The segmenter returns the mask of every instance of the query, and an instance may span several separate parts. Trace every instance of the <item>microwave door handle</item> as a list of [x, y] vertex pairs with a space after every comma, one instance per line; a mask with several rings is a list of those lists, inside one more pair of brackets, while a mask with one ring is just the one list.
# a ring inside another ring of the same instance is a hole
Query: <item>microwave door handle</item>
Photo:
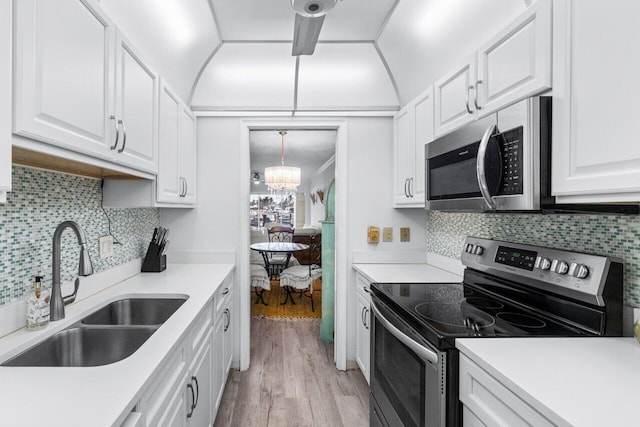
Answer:
[[372, 300], [370, 307], [371, 311], [373, 312], [377, 319], [392, 335], [418, 355], [421, 358], [435, 365], [438, 363], [438, 355], [433, 351], [418, 343], [403, 333], [384, 317], [377, 308]]
[[477, 156], [477, 162], [476, 167], [478, 184], [482, 195], [488, 207], [493, 210], [498, 209], [490, 193], [486, 180], [485, 161], [486, 153], [489, 141], [496, 129], [496, 124], [491, 124], [485, 132], [480, 143]]

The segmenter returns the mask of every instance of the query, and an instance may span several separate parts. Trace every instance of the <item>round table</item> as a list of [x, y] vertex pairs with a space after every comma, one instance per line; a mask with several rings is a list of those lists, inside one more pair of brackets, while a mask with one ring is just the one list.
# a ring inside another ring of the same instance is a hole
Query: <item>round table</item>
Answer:
[[[293, 252], [308, 249], [309, 245], [300, 243], [284, 242], [262, 242], [258, 243], [250, 244], [250, 249], [259, 252], [262, 256], [265, 263], [265, 266], [271, 278], [277, 276], [280, 272], [288, 267], [289, 261]], [[284, 264], [274, 264], [269, 261], [269, 253], [277, 253], [287, 255]]]

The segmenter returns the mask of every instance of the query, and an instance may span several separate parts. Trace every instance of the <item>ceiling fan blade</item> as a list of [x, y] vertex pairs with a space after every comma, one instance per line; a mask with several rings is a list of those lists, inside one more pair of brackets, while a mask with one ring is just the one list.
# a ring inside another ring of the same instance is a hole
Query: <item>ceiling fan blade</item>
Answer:
[[323, 23], [325, 15], [314, 17], [305, 17], [296, 13], [295, 18], [294, 35], [292, 53], [293, 56], [306, 55], [313, 55]]

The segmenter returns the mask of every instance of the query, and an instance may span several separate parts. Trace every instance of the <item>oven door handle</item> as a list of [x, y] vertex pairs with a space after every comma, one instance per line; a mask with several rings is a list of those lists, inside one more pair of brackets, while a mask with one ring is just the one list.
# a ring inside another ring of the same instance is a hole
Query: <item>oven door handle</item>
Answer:
[[420, 344], [403, 333], [384, 317], [380, 312], [372, 300], [370, 307], [377, 319], [393, 336], [408, 347], [421, 358], [433, 364], [438, 364], [438, 356], [435, 352]]
[[477, 178], [480, 190], [484, 200], [489, 208], [493, 210], [498, 209], [492, 197], [489, 190], [486, 178], [485, 161], [488, 144], [496, 129], [496, 124], [491, 124], [486, 130], [483, 136], [478, 149], [476, 169], [477, 169]]

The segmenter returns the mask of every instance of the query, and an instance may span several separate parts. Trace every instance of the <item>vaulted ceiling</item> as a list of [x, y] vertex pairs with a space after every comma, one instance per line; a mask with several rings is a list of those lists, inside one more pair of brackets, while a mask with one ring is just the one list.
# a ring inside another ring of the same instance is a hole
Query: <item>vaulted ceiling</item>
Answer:
[[199, 110], [274, 111], [287, 112], [396, 110], [416, 96], [441, 75], [473, 53], [478, 46], [523, 11], [533, 0], [341, 0], [326, 16], [315, 53], [310, 56], [292, 57], [291, 52], [295, 16], [288, 0], [98, 0], [125, 34], [149, 59], [184, 100]]

